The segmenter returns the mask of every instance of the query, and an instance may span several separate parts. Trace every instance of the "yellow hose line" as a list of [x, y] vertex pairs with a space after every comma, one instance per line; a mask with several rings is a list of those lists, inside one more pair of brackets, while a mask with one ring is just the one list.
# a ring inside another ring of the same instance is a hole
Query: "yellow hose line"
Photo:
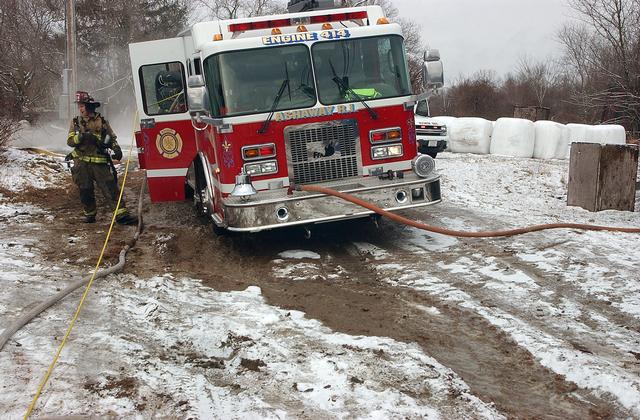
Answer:
[[124, 189], [126, 183], [135, 137], [135, 123], [138, 117], [138, 111], [135, 112], [133, 126], [133, 135], [130, 149], [128, 155], [119, 196], [116, 207], [113, 213], [110, 225], [101, 251], [91, 278], [88, 283], [80, 300], [73, 317], [51, 363], [44, 377], [39, 386], [35, 395], [24, 416], [24, 420], [28, 419], [35, 407], [44, 387], [48, 381], [56, 365], [60, 355], [65, 345], [78, 318], [85, 300], [88, 294], [100, 266], [115, 223], [117, 213], [120, 207]]

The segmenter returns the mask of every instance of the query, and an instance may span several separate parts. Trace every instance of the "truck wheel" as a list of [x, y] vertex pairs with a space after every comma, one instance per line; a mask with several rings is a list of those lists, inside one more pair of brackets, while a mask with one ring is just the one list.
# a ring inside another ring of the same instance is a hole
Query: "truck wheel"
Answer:
[[195, 209], [198, 217], [205, 217], [206, 215], [204, 203], [204, 192], [206, 187], [206, 183], [202, 169], [201, 165], [197, 162], [195, 165], [195, 190], [192, 196], [194, 204]]
[[193, 188], [186, 182], [185, 183], [185, 200], [192, 200], [194, 197], [195, 192]]
[[205, 191], [207, 187], [202, 167], [198, 162], [195, 168], [195, 177], [196, 189], [193, 193], [193, 200], [195, 205], [195, 209], [198, 216], [205, 223], [211, 224], [213, 233], [217, 236], [228, 234], [229, 231], [216, 225], [214, 221], [211, 219], [211, 215], [206, 211], [206, 207], [204, 203]]
[[212, 221], [211, 220], [212, 225], [212, 229], [213, 233], [217, 236], [225, 236], [229, 234], [230, 233], [227, 229], [220, 227], [217, 225]]

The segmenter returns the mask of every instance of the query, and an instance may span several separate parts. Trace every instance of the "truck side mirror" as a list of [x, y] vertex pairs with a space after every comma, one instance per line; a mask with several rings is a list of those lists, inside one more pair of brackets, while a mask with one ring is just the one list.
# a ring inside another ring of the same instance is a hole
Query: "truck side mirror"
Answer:
[[444, 86], [444, 79], [443, 66], [438, 49], [429, 50], [424, 53], [424, 60], [422, 70], [422, 79], [424, 90], [437, 89]]
[[189, 76], [187, 84], [187, 98], [190, 115], [194, 117], [205, 115], [208, 116], [210, 115], [208, 92], [202, 75], [195, 75], [193, 76]]
[[427, 62], [439, 61], [440, 59], [439, 49], [431, 49], [424, 52], [424, 61]]

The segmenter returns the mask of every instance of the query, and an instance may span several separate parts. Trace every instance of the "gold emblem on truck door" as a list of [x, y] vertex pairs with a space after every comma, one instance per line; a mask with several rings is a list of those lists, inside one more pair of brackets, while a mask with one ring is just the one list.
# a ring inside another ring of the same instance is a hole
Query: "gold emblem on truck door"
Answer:
[[182, 150], [183, 144], [182, 140], [179, 134], [174, 130], [170, 128], [163, 128], [158, 134], [156, 138], [156, 146], [160, 154], [164, 157], [168, 159], [172, 159], [178, 156]]

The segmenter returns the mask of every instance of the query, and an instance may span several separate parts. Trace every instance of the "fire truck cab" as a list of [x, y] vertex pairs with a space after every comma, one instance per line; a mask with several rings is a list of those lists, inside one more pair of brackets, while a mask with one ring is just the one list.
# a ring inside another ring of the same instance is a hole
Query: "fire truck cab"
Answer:
[[[211, 219], [217, 229], [254, 232], [292, 225], [305, 225], [370, 215], [371, 211], [328, 195], [299, 191], [296, 186], [314, 183], [348, 193], [391, 211], [429, 205], [440, 202], [440, 183], [433, 159], [417, 153], [414, 107], [417, 97], [412, 93], [401, 27], [387, 20], [379, 6], [316, 10], [287, 14], [197, 23], [175, 38], [130, 44], [130, 56], [141, 129], [136, 134], [140, 165], [146, 174], [151, 202], [193, 199], [197, 210]], [[442, 83], [442, 66], [438, 58], [424, 64], [425, 87], [439, 87]]]

